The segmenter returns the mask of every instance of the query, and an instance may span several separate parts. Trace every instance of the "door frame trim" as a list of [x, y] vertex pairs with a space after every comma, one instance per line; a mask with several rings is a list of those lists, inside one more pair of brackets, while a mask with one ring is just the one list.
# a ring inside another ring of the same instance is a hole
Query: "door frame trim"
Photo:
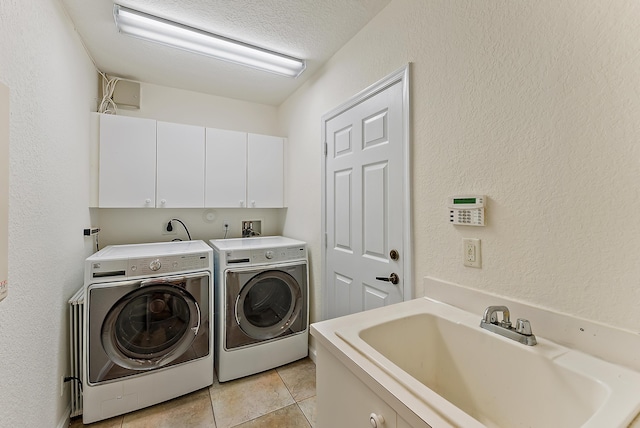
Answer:
[[328, 121], [397, 83], [402, 84], [402, 146], [403, 154], [402, 158], [404, 175], [403, 180], [403, 206], [404, 210], [403, 221], [403, 268], [404, 272], [403, 283], [403, 299], [407, 301], [413, 299], [413, 262], [411, 192], [410, 120], [410, 96], [409, 79], [410, 63], [366, 88], [352, 97], [344, 103], [324, 114], [321, 119], [321, 206], [321, 229], [322, 249], [321, 272], [321, 286], [324, 291], [323, 295], [321, 312], [323, 321], [328, 319], [328, 310], [329, 298], [326, 288], [327, 281], [326, 274], [327, 243], [326, 182], [327, 141], [326, 126]]

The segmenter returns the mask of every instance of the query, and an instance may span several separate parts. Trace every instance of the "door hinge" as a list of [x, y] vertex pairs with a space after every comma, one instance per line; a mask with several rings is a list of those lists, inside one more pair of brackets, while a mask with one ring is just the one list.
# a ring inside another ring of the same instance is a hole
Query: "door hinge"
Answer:
[[327, 142], [324, 142], [324, 156], [326, 157], [328, 154], [328, 146]]

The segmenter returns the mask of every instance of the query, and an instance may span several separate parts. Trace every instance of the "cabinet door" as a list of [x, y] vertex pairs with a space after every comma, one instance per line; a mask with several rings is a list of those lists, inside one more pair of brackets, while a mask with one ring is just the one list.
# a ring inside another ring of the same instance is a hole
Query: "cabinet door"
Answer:
[[205, 207], [234, 208], [246, 207], [247, 141], [247, 133], [243, 132], [206, 128], [206, 168]]
[[157, 122], [157, 193], [156, 206], [162, 208], [199, 208], [204, 207], [204, 185], [205, 173], [204, 169], [205, 145], [205, 128], [196, 126], [162, 122]]
[[248, 207], [265, 208], [276, 208], [284, 206], [284, 138], [253, 134], [248, 134], [247, 173], [247, 197]]
[[349, 427], [372, 427], [370, 420], [372, 414], [376, 416], [379, 422], [378, 426], [382, 428], [396, 428], [396, 414], [395, 410], [374, 393], [327, 350], [322, 346], [318, 346], [317, 351], [316, 377], [317, 381], [317, 428]]
[[99, 202], [99, 207], [155, 207], [156, 155], [156, 120], [102, 114], [100, 119]]

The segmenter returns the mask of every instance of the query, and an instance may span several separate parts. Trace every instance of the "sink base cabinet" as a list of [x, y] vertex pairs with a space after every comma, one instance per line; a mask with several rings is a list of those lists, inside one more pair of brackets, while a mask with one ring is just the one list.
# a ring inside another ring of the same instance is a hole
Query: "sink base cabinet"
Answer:
[[[317, 387], [317, 416], [318, 428], [352, 427], [372, 428], [431, 428], [426, 424], [411, 425], [405, 420], [386, 402], [375, 393], [324, 347], [320, 346], [317, 349], [317, 365], [316, 369]], [[374, 422], [370, 419], [375, 415]]]

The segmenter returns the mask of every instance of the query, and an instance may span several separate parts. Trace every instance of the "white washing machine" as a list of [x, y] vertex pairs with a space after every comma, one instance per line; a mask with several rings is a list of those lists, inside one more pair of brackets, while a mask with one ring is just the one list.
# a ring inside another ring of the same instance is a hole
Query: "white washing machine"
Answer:
[[308, 256], [305, 242], [276, 236], [215, 240], [209, 241], [214, 250], [214, 283], [216, 307], [215, 350], [215, 367], [219, 380], [223, 382], [271, 369], [305, 357], [308, 353]]
[[85, 268], [85, 300], [83, 354], [83, 420], [85, 424], [108, 418], [162, 402], [213, 384], [213, 294], [212, 285], [213, 251], [204, 241], [178, 241], [158, 243], [108, 246], [86, 259]]

